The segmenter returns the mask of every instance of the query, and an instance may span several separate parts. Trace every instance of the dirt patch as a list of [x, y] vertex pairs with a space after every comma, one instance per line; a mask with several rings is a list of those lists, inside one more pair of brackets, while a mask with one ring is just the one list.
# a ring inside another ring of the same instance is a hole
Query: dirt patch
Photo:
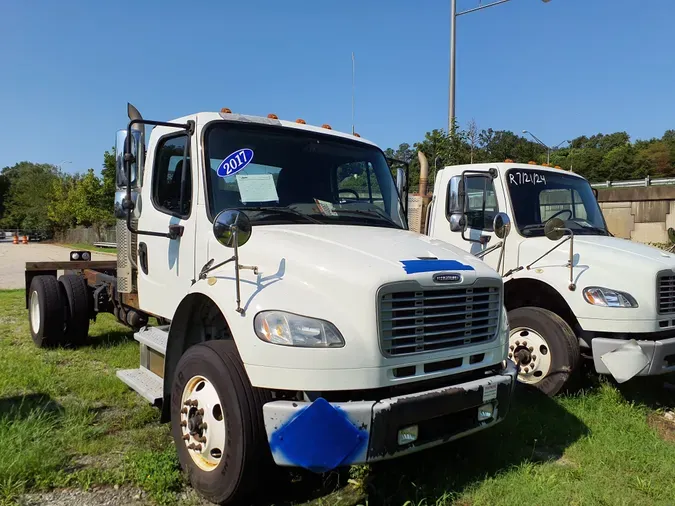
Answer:
[[671, 411], [666, 413], [652, 413], [648, 415], [648, 423], [659, 435], [664, 440], [675, 443], [675, 416]]
[[20, 498], [19, 503], [23, 506], [136, 506], [148, 504], [148, 499], [145, 493], [140, 489], [129, 487], [103, 487], [88, 491], [73, 489], [55, 490], [50, 492], [26, 494]]

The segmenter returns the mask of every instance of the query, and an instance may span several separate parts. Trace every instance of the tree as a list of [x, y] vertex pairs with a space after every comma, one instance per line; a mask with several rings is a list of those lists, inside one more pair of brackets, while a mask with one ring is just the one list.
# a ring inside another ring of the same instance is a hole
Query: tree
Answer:
[[468, 124], [466, 134], [466, 136], [470, 146], [470, 163], [473, 164], [474, 162], [474, 155], [479, 143], [480, 139], [480, 135], [475, 119], [472, 118]]
[[59, 178], [59, 172], [56, 166], [49, 164], [37, 164], [25, 161], [3, 169], [2, 174], [9, 182], [9, 187], [5, 194], [4, 203], [5, 210], [2, 220], [3, 227], [42, 232], [51, 231], [51, 226], [47, 214], [47, 209], [50, 201], [54, 181]]
[[108, 205], [104, 184], [94, 173], [93, 169], [89, 169], [75, 187], [72, 195], [73, 209], [77, 224], [88, 227], [93, 227], [100, 238], [101, 231], [102, 227], [114, 224], [114, 218], [111, 205]]

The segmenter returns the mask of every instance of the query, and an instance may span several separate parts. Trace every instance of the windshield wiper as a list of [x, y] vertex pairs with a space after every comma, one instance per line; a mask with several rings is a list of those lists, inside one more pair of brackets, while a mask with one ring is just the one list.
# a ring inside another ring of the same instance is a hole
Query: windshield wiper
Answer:
[[402, 228], [399, 224], [394, 221], [391, 217], [379, 209], [375, 210], [341, 209], [334, 209], [335, 212], [342, 213], [350, 213], [370, 216], [384, 219], [388, 223], [398, 228]]
[[313, 223], [319, 224], [323, 224], [322, 222], [305, 214], [293, 209], [286, 207], [265, 206], [261, 206], [249, 207], [243, 206], [243, 207], [236, 208], [243, 211], [255, 211], [272, 213], [285, 214], [290, 214], [301, 217], [307, 221]]

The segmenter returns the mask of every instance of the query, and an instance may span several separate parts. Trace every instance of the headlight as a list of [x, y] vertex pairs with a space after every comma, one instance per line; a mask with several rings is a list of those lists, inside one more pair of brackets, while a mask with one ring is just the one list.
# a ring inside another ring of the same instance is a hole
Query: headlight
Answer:
[[301, 316], [286, 312], [278, 311], [265, 311], [256, 315], [254, 322], [254, 329], [257, 336], [262, 340], [270, 343], [288, 346], [328, 348], [341, 347], [345, 344], [343, 337], [334, 325], [327, 321]]
[[598, 306], [609, 307], [635, 308], [638, 307], [638, 303], [630, 294], [606, 288], [598, 287], [588, 287], [583, 290], [584, 299], [590, 304]]

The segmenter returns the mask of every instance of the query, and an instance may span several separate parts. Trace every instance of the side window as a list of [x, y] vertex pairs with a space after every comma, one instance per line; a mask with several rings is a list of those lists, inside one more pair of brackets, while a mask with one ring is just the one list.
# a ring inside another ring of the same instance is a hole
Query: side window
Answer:
[[384, 209], [384, 202], [381, 190], [372, 165], [370, 162], [350, 162], [337, 167], [338, 192], [340, 200], [349, 201], [359, 200], [368, 202]]
[[587, 220], [587, 214], [583, 202], [577, 190], [569, 189], [553, 189], [551, 190], [543, 190], [539, 195], [539, 200], [541, 223], [545, 222], [556, 215], [564, 220], [575, 218]]
[[[181, 136], [171, 137], [161, 140], [157, 148], [154, 166], [152, 195], [154, 204], [160, 211], [176, 216], [185, 217], [189, 215], [191, 206], [192, 186], [189, 144], [188, 136], [182, 135]], [[185, 180], [184, 201], [181, 202], [181, 182]], [[186, 142], [188, 146], [187, 158], [184, 164], [183, 158]]]
[[466, 207], [467, 227], [476, 230], [493, 231], [493, 221], [498, 209], [493, 180], [489, 177], [475, 176], [468, 176], [466, 179]]

